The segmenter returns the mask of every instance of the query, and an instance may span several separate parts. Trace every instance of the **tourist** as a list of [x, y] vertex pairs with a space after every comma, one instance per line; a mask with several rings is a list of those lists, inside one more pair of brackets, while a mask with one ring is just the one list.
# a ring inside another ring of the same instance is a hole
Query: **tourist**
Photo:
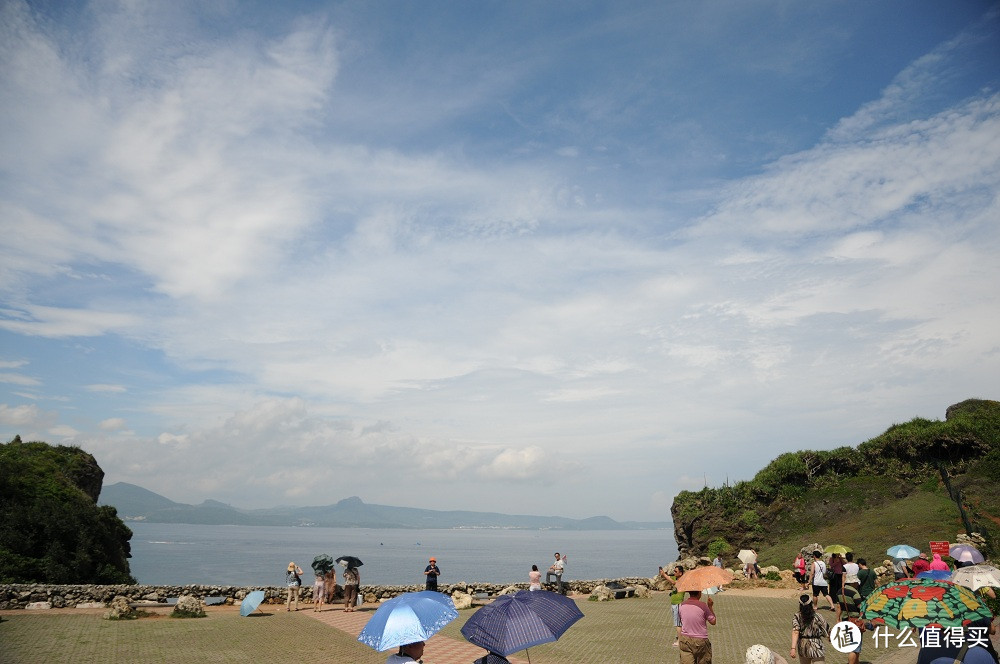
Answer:
[[825, 661], [825, 649], [823, 641], [829, 637], [829, 625], [821, 615], [815, 612], [814, 598], [811, 600], [808, 594], [804, 593], [799, 597], [799, 610], [794, 614], [792, 631], [790, 655], [792, 659], [799, 659], [802, 664], [808, 664]]
[[286, 611], [292, 611], [291, 606], [294, 601], [295, 611], [298, 610], [299, 593], [301, 585], [301, 576], [304, 571], [293, 562], [290, 562], [286, 570], [286, 584], [287, 588]]
[[679, 611], [683, 627], [679, 641], [680, 656], [679, 660], [681, 664], [712, 664], [712, 646], [708, 637], [707, 624], [716, 625], [717, 618], [713, 611], [713, 599], [709, 596], [706, 603], [701, 601], [702, 591], [688, 591], [689, 598], [680, 605]]
[[912, 565], [913, 576], [915, 577], [919, 574], [930, 570], [930, 565], [926, 553], [921, 552], [916, 560], [915, 559]]
[[955, 562], [955, 568], [959, 569], [966, 566], [971, 566], [975, 564], [971, 552], [967, 550], [963, 550], [960, 554], [959, 558]]
[[325, 593], [325, 601], [332, 605], [336, 594], [337, 580], [335, 568], [332, 567], [326, 574], [324, 587]]
[[313, 597], [314, 611], [320, 611], [324, 601], [325, 595], [325, 590], [326, 574], [320, 570], [316, 570], [315, 574], [313, 590]]
[[794, 578], [799, 582], [801, 590], [808, 590], [809, 583], [806, 571], [806, 562], [804, 552], [800, 550], [794, 562]]
[[529, 573], [529, 591], [536, 591], [541, 590], [541, 573], [538, 569], [537, 565], [533, 564]]
[[951, 570], [947, 563], [943, 561], [940, 554], [933, 554], [933, 559], [930, 564], [930, 571], [943, 571], [950, 572]]
[[680, 605], [684, 600], [684, 592], [676, 589], [677, 582], [681, 577], [683, 573], [683, 567], [677, 563], [669, 574], [661, 567], [659, 569], [660, 576], [668, 581], [673, 589], [671, 592], [671, 609], [673, 624], [676, 630], [676, 637], [671, 647], [679, 647], [679, 643], [682, 630], [682, 622], [679, 610]]
[[402, 664], [408, 662], [420, 662], [426, 643], [422, 641], [412, 643], [401, 646], [396, 654], [390, 655], [386, 661], [386, 664]]
[[723, 564], [719, 555], [716, 555], [713, 560], [713, 566], [717, 567], [717, 568], [721, 569], [723, 568]]
[[[841, 606], [843, 610], [843, 619], [857, 625], [863, 632], [868, 629], [872, 629], [872, 623], [861, 620], [861, 613], [860, 608], [863, 600], [858, 589], [853, 585], [845, 585], [841, 597]], [[848, 652], [848, 664], [859, 664], [863, 638], [860, 639], [856, 648], [852, 651]]]
[[745, 660], [745, 664], [787, 664], [787, 660], [765, 646], [760, 644], [756, 644], [749, 647], [746, 652]]
[[906, 559], [896, 558], [892, 560], [891, 567], [892, 565], [895, 580], [900, 580], [909, 577], [911, 571], [908, 567], [908, 563]]
[[840, 602], [840, 596], [844, 581], [844, 561], [839, 553], [833, 553], [830, 559], [829, 566], [830, 570], [829, 587], [830, 596], [836, 607], [837, 622], [840, 622], [841, 611]]
[[826, 569], [826, 564], [821, 560], [822, 553], [818, 550], [813, 551], [813, 559], [811, 563], [809, 576], [811, 580], [813, 597], [812, 604], [814, 610], [818, 608], [818, 598], [821, 594], [826, 597], [830, 604], [830, 610], [834, 610], [834, 604], [829, 592], [829, 584], [825, 577]]
[[343, 572], [344, 586], [344, 598], [345, 612], [353, 612], [355, 609], [359, 591], [360, 577], [359, 570], [355, 567], [348, 566]]
[[438, 590], [437, 582], [438, 576], [442, 573], [436, 563], [436, 558], [431, 557], [428, 564], [423, 572], [426, 578], [425, 586], [425, 590], [436, 591]]
[[557, 592], [563, 593], [563, 589], [562, 578], [564, 573], [567, 556], [563, 555], [561, 556], [559, 552], [554, 553], [555, 560], [546, 573], [545, 582], [547, 584], [551, 583], [551, 577], [555, 576], [557, 584]]
[[877, 575], [873, 570], [869, 569], [865, 559], [859, 558], [857, 562], [859, 569], [857, 576], [859, 580], [859, 592], [863, 599], [867, 598], [875, 589], [877, 581]]
[[757, 564], [757, 553], [752, 549], [748, 549], [752, 555], [747, 560], [744, 566], [744, 571], [747, 578], [752, 579], [759, 577], [759, 568]]

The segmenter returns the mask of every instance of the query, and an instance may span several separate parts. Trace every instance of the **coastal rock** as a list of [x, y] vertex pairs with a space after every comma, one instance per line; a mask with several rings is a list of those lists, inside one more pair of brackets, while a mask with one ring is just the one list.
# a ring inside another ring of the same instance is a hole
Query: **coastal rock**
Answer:
[[589, 596], [590, 601], [609, 601], [615, 598], [613, 591], [606, 586], [600, 585], [593, 589]]
[[473, 595], [460, 591], [456, 591], [450, 596], [455, 606], [456, 610], [468, 609], [472, 607], [473, 601]]
[[109, 611], [105, 615], [105, 619], [113, 620], [126, 619], [131, 617], [134, 612], [127, 597], [119, 595], [114, 598], [111, 602]]
[[48, 602], [33, 602], [28, 604], [25, 608], [28, 610], [48, 610], [52, 608], [52, 604]]
[[173, 617], [205, 617], [206, 615], [201, 600], [190, 595], [184, 595], [179, 598], [172, 612]]
[[80, 609], [91, 609], [104, 608], [105, 604], [102, 602], [82, 602], [75, 605], [75, 608]]
[[507, 595], [514, 594], [521, 589], [516, 586], [511, 585], [504, 588], [499, 594], [502, 595]]
[[644, 585], [636, 585], [635, 588], [634, 597], [641, 598], [650, 598], [652, 593], [650, 588]]

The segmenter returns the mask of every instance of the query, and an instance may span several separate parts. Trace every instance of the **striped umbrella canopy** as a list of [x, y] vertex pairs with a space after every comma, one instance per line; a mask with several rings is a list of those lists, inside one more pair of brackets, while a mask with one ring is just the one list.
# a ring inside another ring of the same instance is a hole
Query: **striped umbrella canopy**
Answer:
[[527, 648], [557, 640], [567, 629], [583, 616], [575, 601], [560, 594], [548, 591], [531, 591], [523, 590], [514, 594], [501, 596], [488, 605], [481, 608], [466, 622], [461, 631], [468, 641], [489, 651], [505, 656]]

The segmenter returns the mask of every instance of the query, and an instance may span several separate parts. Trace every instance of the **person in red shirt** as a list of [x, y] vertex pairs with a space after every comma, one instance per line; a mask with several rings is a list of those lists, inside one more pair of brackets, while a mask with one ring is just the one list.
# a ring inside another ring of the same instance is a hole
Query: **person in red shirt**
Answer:
[[918, 574], [930, 570], [930, 564], [927, 558], [927, 554], [922, 552], [921, 551], [918, 558], [913, 562], [912, 567], [914, 578]]

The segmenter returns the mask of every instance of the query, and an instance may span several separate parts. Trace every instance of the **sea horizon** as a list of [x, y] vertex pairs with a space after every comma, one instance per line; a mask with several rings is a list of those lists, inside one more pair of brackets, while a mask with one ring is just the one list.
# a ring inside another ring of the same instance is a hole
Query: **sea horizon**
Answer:
[[127, 524], [132, 529], [130, 569], [138, 583], [146, 585], [183, 585], [284, 586], [284, 571], [291, 560], [306, 570], [302, 583], [312, 583], [311, 563], [317, 555], [353, 555], [362, 559], [362, 585], [411, 585], [423, 583], [423, 569], [430, 557], [435, 557], [442, 570], [441, 585], [464, 582], [501, 583], [525, 582], [533, 563], [544, 573], [558, 552], [568, 555], [565, 580], [656, 576], [657, 567], [678, 558], [672, 530], [583, 531], [514, 529], [393, 529], [272, 526], [228, 526], [189, 524], [167, 524], [132, 521]]

